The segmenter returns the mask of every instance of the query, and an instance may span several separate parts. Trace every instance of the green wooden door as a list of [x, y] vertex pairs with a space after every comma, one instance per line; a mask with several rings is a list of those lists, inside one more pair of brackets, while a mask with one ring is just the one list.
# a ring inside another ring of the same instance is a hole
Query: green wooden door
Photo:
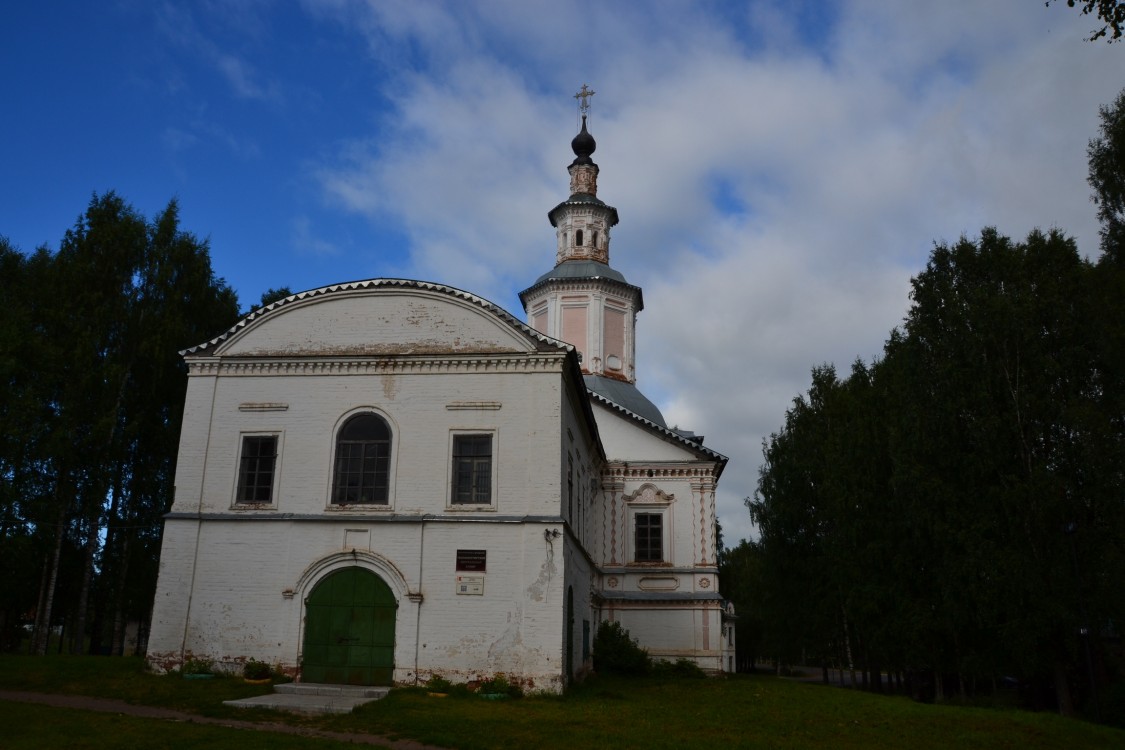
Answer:
[[302, 670], [302, 681], [318, 683], [366, 685], [390, 685], [393, 680], [395, 619], [397, 604], [389, 587], [375, 573], [353, 566], [333, 573], [317, 584], [306, 601], [306, 616]]

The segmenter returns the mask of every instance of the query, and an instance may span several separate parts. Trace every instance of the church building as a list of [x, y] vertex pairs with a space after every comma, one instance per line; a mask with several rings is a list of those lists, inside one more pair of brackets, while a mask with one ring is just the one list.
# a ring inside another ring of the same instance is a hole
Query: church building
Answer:
[[572, 142], [569, 197], [547, 213], [556, 234], [555, 266], [520, 294], [527, 323], [476, 295], [442, 284], [399, 279], [375, 279], [327, 286], [293, 295], [253, 312], [221, 336], [183, 352], [189, 371], [173, 508], [167, 513], [147, 658], [156, 669], [173, 669], [189, 659], [205, 659], [231, 671], [250, 658], [275, 664], [305, 682], [413, 685], [437, 674], [458, 683], [500, 674], [528, 689], [558, 690], [590, 668], [593, 637], [601, 620], [619, 621], [655, 659], [689, 659], [710, 673], [733, 670], [733, 626], [718, 590], [715, 491], [727, 459], [693, 433], [669, 427], [657, 407], [636, 388], [635, 326], [643, 292], [610, 266], [610, 239], [618, 211], [597, 197], [596, 145], [585, 124], [589, 89], [582, 87], [582, 129]]

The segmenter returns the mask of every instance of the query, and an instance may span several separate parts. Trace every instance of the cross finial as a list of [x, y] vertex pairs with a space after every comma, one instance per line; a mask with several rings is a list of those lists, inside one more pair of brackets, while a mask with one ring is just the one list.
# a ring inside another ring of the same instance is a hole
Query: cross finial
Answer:
[[588, 86], [584, 83], [581, 90], [573, 96], [579, 100], [579, 110], [582, 115], [586, 115], [590, 108], [589, 98], [593, 96], [596, 92], [588, 88]]

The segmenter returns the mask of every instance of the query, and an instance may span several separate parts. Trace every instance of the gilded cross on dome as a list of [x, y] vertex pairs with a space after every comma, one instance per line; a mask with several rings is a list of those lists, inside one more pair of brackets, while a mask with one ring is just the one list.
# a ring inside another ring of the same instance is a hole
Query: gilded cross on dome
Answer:
[[573, 96], [579, 100], [579, 106], [581, 114], [586, 115], [590, 108], [589, 98], [593, 96], [596, 92], [588, 88], [587, 84], [583, 84], [582, 89]]

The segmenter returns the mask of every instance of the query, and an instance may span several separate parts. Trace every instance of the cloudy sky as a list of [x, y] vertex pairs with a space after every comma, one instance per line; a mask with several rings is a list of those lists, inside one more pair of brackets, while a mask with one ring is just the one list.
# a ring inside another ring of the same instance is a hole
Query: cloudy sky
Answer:
[[729, 543], [753, 534], [742, 500], [755, 490], [763, 437], [779, 428], [790, 400], [807, 388], [812, 365], [874, 358], [907, 309], [909, 278], [923, 267], [933, 243], [976, 235], [986, 224], [1019, 238], [1035, 227], [1065, 229], [1091, 258], [1097, 254], [1097, 227], [1086, 181], [1085, 147], [1098, 128], [1097, 111], [1125, 86], [1125, 46], [1083, 42], [1096, 24], [1060, 1], [1047, 8], [1042, 0], [653, 2], [290, 0], [108, 0], [7, 3], [0, 12], [0, 233], [24, 251], [57, 244], [95, 192], [116, 191], [149, 217], [177, 197], [184, 228], [209, 239], [214, 265], [247, 307], [271, 287], [303, 290], [345, 280], [389, 276], [439, 281], [474, 292], [523, 317], [516, 294], [554, 263], [554, 235], [545, 213], [567, 195], [570, 140], [578, 129], [574, 94], [584, 82], [595, 90], [589, 128], [598, 141], [599, 196], [619, 210], [610, 263], [643, 289], [646, 307], [638, 319], [638, 386], [662, 408], [669, 422], [706, 435], [708, 445], [731, 457], [720, 488], [719, 513]]

